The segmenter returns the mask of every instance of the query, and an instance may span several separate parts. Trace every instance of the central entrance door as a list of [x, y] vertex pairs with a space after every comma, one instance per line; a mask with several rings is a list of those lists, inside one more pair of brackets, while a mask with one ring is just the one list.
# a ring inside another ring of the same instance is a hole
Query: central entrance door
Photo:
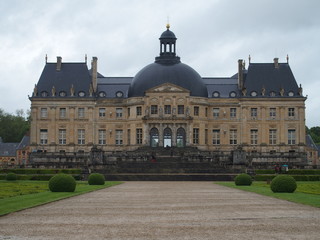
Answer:
[[157, 128], [152, 128], [150, 131], [150, 143], [151, 147], [158, 147], [159, 145], [159, 132]]
[[164, 147], [171, 147], [172, 145], [172, 133], [171, 129], [167, 127], [167, 128], [164, 129], [164, 135], [163, 133], [164, 138], [163, 136], [164, 142], [163, 140], [164, 144]]

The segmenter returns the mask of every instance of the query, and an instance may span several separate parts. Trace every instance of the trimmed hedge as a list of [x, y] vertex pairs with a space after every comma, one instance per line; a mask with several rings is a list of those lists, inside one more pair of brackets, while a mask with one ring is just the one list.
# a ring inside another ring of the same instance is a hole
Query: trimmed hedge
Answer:
[[14, 173], [8, 173], [6, 176], [6, 180], [9, 181], [13, 181], [17, 180], [17, 175]]
[[[291, 176], [297, 181], [320, 181], [320, 175], [289, 175]], [[255, 175], [254, 178], [255, 181], [264, 181], [271, 180], [277, 176], [279, 175], [274, 174], [272, 175]], [[288, 174], [283, 174], [286, 175]]]
[[243, 173], [244, 174], [240, 174], [235, 177], [235, 184], [238, 186], [250, 186], [252, 183], [252, 179], [250, 175]]
[[76, 182], [74, 178], [70, 175], [64, 174], [60, 174], [53, 176], [49, 181], [49, 190], [52, 192], [74, 192], [76, 187]]
[[256, 172], [254, 173], [259, 174], [275, 174], [275, 170], [271, 169], [258, 169], [254, 171]]
[[88, 184], [91, 185], [104, 185], [105, 183], [105, 179], [104, 175], [97, 173], [93, 173], [89, 175], [88, 180]]
[[275, 193], [292, 193], [296, 190], [297, 186], [295, 179], [291, 176], [285, 175], [279, 175], [273, 179], [270, 185], [271, 190]]
[[[320, 175], [320, 170], [318, 169], [289, 169], [287, 173], [291, 175]], [[273, 169], [258, 169], [254, 171], [256, 172], [254, 173], [259, 174], [275, 174], [275, 170]]]

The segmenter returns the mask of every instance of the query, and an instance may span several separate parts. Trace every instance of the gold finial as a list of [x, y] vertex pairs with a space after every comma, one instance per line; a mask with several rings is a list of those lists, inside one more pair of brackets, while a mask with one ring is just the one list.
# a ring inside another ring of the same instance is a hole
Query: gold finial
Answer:
[[170, 26], [170, 25], [171, 24], [167, 23], [166, 27], [169, 31]]

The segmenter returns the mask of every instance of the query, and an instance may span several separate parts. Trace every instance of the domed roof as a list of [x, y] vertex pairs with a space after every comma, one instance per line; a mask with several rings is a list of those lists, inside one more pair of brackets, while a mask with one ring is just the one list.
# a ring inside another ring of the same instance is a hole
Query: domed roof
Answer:
[[131, 84], [128, 95], [130, 97], [144, 96], [146, 91], [151, 88], [158, 86], [165, 83], [171, 83], [184, 88], [190, 91], [190, 96], [208, 97], [207, 89], [201, 77], [194, 69], [187, 65], [182, 63], [170, 64], [165, 64], [153, 63], [148, 65], [138, 72], [134, 78]]
[[208, 97], [207, 88], [203, 81], [201, 77], [194, 69], [187, 65], [180, 62], [180, 58], [176, 54], [176, 38], [174, 33], [169, 30], [170, 26], [171, 25], [167, 25], [167, 30], [163, 32], [160, 38], [160, 56], [156, 57], [155, 62], [148, 65], [138, 72], [131, 83], [128, 94], [128, 97], [144, 96], [146, 91], [151, 88], [158, 86], [165, 83], [171, 83], [184, 88], [190, 91], [190, 96]]

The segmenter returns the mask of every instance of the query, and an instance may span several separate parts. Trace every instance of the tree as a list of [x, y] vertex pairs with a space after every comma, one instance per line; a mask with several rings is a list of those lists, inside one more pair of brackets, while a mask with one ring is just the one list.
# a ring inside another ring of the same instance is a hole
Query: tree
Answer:
[[20, 142], [24, 135], [28, 132], [30, 128], [30, 124], [29, 117], [25, 117], [25, 114], [23, 110], [17, 110], [15, 115], [10, 114], [6, 113], [1, 109], [0, 110], [0, 137], [2, 137], [3, 142]]

